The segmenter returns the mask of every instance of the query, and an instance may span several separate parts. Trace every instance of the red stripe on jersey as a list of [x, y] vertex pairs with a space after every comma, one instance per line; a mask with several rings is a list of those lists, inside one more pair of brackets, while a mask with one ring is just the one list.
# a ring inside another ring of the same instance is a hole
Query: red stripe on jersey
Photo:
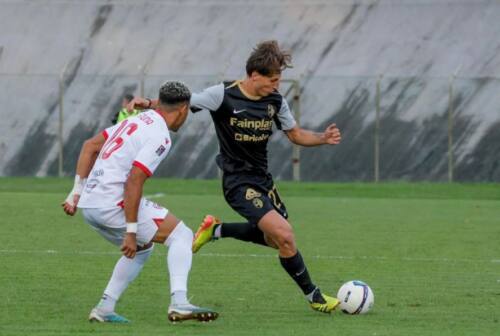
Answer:
[[153, 218], [153, 220], [157, 226], [157, 227], [161, 227], [160, 226], [164, 221], [164, 219], [162, 218]]
[[106, 130], [102, 131], [102, 133], [103, 137], [104, 135], [105, 140], [107, 140], [109, 136]]
[[119, 202], [118, 201], [117, 206], [118, 206], [123, 209], [124, 207], [124, 200], [123, 200]]
[[141, 163], [137, 161], [134, 161], [132, 165], [140, 169], [149, 177], [153, 175], [151, 171], [144, 165]]

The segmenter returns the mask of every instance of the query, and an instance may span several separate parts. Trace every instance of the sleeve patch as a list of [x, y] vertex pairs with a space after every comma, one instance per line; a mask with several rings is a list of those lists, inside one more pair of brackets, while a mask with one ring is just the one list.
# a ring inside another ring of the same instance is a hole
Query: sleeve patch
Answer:
[[160, 156], [165, 152], [166, 148], [166, 147], [162, 145], [161, 144], [155, 152], [158, 156]]

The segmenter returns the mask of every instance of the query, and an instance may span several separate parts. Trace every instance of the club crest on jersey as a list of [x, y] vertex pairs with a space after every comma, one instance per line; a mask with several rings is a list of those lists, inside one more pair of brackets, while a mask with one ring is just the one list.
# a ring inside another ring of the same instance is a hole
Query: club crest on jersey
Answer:
[[259, 209], [263, 207], [263, 201], [259, 198], [254, 198], [253, 201], [252, 200], [254, 206]]
[[276, 109], [273, 105], [269, 104], [267, 108], [268, 112], [268, 114], [269, 118], [273, 118], [273, 117], [276, 113]]
[[161, 156], [164, 152], [166, 150], [165, 146], [161, 145], [160, 145], [156, 151], [156, 154], [159, 156]]
[[262, 195], [262, 194], [251, 188], [248, 188], [245, 196], [246, 200], [251, 200], [255, 198], [261, 197]]

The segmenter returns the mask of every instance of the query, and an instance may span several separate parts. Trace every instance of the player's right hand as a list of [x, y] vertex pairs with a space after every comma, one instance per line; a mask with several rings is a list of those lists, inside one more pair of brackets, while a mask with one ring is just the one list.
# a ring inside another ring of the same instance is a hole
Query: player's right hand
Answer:
[[124, 256], [128, 258], [134, 258], [137, 250], [136, 238], [136, 234], [134, 233], [126, 233], [121, 247], [121, 251], [122, 251]]
[[78, 208], [77, 207], [80, 196], [79, 194], [76, 194], [72, 191], [61, 205], [62, 206], [64, 211], [67, 215], [74, 216], [76, 213]]
[[127, 104], [126, 108], [129, 113], [130, 113], [135, 109], [145, 109], [149, 107], [150, 105], [150, 100], [140, 97], [135, 97]]
[[61, 205], [64, 211], [68, 215], [73, 216], [77, 213], [77, 208], [80, 196], [86, 183], [87, 178], [81, 178], [80, 175], [76, 174], [75, 177], [73, 189], [70, 192], [65, 200]]

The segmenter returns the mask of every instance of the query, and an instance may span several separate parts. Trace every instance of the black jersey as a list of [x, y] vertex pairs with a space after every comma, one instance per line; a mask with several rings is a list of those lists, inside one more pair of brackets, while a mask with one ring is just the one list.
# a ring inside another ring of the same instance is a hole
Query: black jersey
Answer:
[[251, 97], [240, 88], [240, 81], [224, 83], [207, 89], [199, 94], [193, 94], [191, 101], [192, 110], [209, 109], [211, 114], [220, 146], [220, 153], [217, 158], [217, 164], [226, 173], [247, 172], [266, 173], [268, 168], [267, 151], [268, 141], [273, 131], [273, 123], [279, 129], [288, 130], [294, 127], [296, 123], [291, 114], [287, 102], [277, 90], [266, 97]]

